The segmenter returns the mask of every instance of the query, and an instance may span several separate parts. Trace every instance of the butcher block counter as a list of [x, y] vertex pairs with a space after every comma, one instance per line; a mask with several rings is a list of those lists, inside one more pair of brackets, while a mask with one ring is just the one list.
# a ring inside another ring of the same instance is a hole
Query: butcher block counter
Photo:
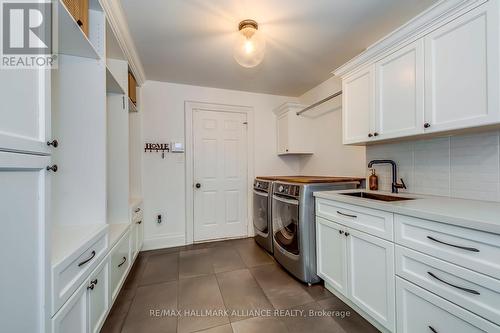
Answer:
[[358, 181], [360, 182], [365, 180], [364, 178], [354, 177], [345, 177], [323, 176], [258, 176], [257, 179], [267, 180], [272, 181], [278, 181], [296, 183], [306, 184], [317, 183], [329, 183]]

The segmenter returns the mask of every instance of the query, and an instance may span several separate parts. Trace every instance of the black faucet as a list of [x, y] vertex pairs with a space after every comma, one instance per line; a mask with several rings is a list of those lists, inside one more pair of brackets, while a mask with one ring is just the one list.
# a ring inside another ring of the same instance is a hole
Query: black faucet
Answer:
[[398, 189], [402, 188], [405, 189], [407, 188], [402, 178], [400, 179], [401, 183], [397, 183], [397, 169], [396, 164], [394, 161], [390, 160], [373, 160], [369, 162], [368, 167], [369, 168], [373, 168], [371, 167], [375, 164], [391, 164], [392, 168], [392, 193], [398, 193]]

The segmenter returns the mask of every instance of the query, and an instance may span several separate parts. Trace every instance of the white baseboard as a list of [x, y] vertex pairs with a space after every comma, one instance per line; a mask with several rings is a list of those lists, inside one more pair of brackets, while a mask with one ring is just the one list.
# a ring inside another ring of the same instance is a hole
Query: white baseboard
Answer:
[[185, 245], [185, 234], [173, 234], [169, 235], [163, 235], [151, 238], [145, 238], [143, 244], [141, 251], [144, 251], [160, 249]]

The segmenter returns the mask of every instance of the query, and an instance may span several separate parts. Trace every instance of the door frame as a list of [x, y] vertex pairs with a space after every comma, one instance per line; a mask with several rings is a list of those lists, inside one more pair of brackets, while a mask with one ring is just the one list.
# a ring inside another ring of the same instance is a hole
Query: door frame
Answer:
[[185, 101], [185, 156], [186, 160], [185, 167], [185, 202], [186, 200], [185, 208], [186, 224], [185, 235], [186, 239], [185, 244], [194, 244], [194, 195], [193, 191], [194, 181], [194, 156], [193, 152], [194, 148], [193, 113], [197, 110], [220, 112], [242, 113], [247, 115], [247, 150], [247, 236], [253, 236], [253, 229], [251, 221], [252, 203], [252, 188], [254, 173], [254, 108], [249, 106], [231, 105], [191, 101]]

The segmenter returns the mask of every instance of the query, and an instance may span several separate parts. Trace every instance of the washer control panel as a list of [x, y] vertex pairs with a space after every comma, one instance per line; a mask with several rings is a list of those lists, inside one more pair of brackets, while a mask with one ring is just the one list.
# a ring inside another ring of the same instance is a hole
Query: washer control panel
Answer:
[[270, 182], [262, 180], [260, 180], [256, 179], [254, 182], [254, 189], [262, 191], [269, 192], [270, 186]]
[[300, 193], [300, 185], [299, 185], [276, 183], [274, 186], [274, 193], [279, 194], [285, 195], [293, 197], [298, 197]]

